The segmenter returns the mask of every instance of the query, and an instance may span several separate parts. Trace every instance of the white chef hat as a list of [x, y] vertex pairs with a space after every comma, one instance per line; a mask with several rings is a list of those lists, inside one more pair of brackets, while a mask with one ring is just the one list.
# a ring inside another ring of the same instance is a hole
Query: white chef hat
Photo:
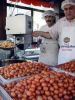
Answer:
[[46, 16], [55, 16], [55, 11], [49, 10], [48, 10], [44, 12], [42, 16], [44, 19], [45, 17]]
[[75, 0], [64, 0], [61, 5], [61, 7], [64, 11], [64, 6], [68, 4], [74, 5], [75, 7]]

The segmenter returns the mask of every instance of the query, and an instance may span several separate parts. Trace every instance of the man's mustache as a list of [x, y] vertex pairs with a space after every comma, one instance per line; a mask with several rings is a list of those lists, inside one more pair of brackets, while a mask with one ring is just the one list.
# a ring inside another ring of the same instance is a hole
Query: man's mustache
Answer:
[[51, 22], [51, 20], [46, 20], [46, 22]]

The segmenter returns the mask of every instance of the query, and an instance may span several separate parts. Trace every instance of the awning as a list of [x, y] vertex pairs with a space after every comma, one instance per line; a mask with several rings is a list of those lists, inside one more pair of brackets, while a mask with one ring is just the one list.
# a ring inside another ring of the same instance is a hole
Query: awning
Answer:
[[41, 6], [46, 7], [50, 7], [54, 8], [54, 4], [52, 4], [49, 2], [42, 1], [38, 0], [9, 0], [12, 1], [17, 2], [21, 2], [25, 4], [31, 5], [31, 4], [35, 6]]

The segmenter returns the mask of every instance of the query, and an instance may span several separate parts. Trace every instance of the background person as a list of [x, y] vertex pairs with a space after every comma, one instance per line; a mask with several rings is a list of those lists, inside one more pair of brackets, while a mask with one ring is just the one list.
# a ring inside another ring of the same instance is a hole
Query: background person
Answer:
[[[57, 65], [58, 55], [58, 44], [56, 40], [46, 38], [41, 36], [40, 40], [41, 38], [40, 51], [41, 51], [40, 56], [38, 61], [49, 65]], [[47, 32], [49, 32], [49, 31], [52, 26], [53, 25], [54, 25], [56, 21], [55, 12], [50, 10], [46, 11], [43, 13], [43, 19], [46, 21], [46, 25], [42, 26], [37, 33], [39, 33], [39, 31]], [[33, 31], [33, 36], [35, 36], [35, 31], [34, 33]], [[36, 36], [37, 38], [38, 36], [39, 35]]]

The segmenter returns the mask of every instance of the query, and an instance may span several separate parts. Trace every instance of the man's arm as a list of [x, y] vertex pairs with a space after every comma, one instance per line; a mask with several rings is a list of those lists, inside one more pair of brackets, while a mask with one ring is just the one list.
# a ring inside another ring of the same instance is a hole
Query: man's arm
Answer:
[[37, 31], [35, 31], [31, 34], [35, 37], [39, 37], [38, 36], [44, 37], [48, 39], [51, 39], [52, 38], [49, 33], [49, 32]]

